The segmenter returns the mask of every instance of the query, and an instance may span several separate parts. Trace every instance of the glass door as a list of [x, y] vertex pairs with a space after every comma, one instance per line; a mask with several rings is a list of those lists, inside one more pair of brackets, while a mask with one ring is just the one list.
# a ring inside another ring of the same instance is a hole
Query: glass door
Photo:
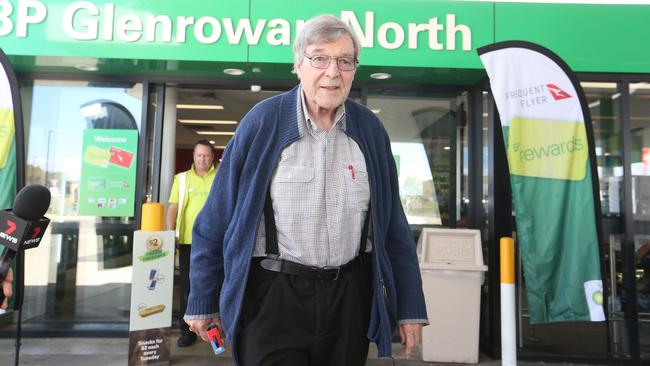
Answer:
[[[127, 206], [138, 207], [142, 200], [140, 190], [135, 188], [136, 180], [130, 181], [122, 176], [89, 173], [85, 164], [102, 167], [108, 164], [118, 164], [119, 168], [135, 172], [140, 156], [136, 154], [138, 144], [135, 140], [129, 151], [101, 145], [121, 130], [125, 135], [138, 137], [141, 125], [143, 97], [143, 85], [138, 83], [118, 84], [98, 87], [89, 82], [77, 82], [46, 80], [36, 80], [21, 89], [26, 130], [26, 184], [43, 184], [52, 192], [52, 201], [46, 216], [51, 219], [50, 227], [39, 247], [25, 252], [25, 293], [23, 318], [27, 329], [85, 329], [78, 324], [98, 324], [119, 323], [122, 327], [100, 326], [96, 329], [128, 331], [132, 241], [135, 215], [117, 215], [118, 210]], [[83, 204], [105, 213], [94, 214], [84, 211]], [[115, 190], [135, 192], [119, 198]]]
[[629, 87], [630, 101], [630, 131], [631, 135], [630, 158], [630, 170], [632, 178], [632, 204], [634, 255], [634, 281], [636, 285], [636, 294], [638, 318], [637, 322], [638, 326], [640, 357], [646, 360], [650, 359], [650, 83], [630, 83]]
[[461, 93], [416, 93], [404, 91], [369, 89], [367, 99], [367, 106], [383, 123], [390, 137], [392, 150], [397, 166], [401, 200], [408, 220], [419, 236], [418, 227], [429, 226], [461, 227], [466, 226], [467, 214], [466, 206], [467, 188], [467, 131], [466, 96]]

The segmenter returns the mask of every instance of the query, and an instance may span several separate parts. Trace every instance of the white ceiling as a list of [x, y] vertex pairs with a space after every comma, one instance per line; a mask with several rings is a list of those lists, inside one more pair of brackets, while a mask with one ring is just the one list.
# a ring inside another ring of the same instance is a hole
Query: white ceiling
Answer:
[[[177, 109], [177, 120], [184, 119], [213, 120], [234, 120], [239, 122], [254, 105], [263, 100], [280, 93], [279, 91], [267, 91], [253, 92], [245, 90], [178, 88], [177, 104], [193, 104], [222, 105], [224, 109], [220, 110]], [[237, 125], [215, 125], [185, 124], [177, 122], [176, 129], [176, 146], [188, 148], [193, 146], [196, 141], [203, 139], [215, 141], [215, 146], [225, 146], [232, 136], [208, 135], [199, 135], [194, 132], [198, 130], [203, 131], [209, 130], [220, 131], [235, 131]]]

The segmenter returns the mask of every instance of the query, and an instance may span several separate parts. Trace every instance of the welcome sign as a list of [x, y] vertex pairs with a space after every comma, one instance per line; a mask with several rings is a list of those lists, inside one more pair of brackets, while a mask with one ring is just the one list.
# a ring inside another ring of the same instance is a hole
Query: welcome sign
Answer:
[[84, 215], [110, 217], [128, 217], [134, 215], [134, 206], [136, 175], [136, 165], [138, 134], [138, 130], [98, 129], [86, 129], [84, 133], [79, 201], [79, 214]]

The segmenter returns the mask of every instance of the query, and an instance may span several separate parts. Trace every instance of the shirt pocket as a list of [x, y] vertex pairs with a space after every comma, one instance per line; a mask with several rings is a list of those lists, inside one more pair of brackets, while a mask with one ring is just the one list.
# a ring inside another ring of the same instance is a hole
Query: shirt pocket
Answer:
[[345, 184], [347, 201], [350, 205], [351, 209], [358, 211], [367, 211], [370, 198], [370, 194], [368, 172], [363, 161], [349, 163], [342, 166]]
[[304, 222], [304, 218], [310, 215], [310, 210], [316, 197], [316, 191], [314, 185], [316, 181], [314, 167], [294, 165], [279, 165], [271, 185], [271, 194], [274, 200], [278, 201], [274, 204], [276, 224], [280, 229], [293, 227], [295, 225], [299, 225]]

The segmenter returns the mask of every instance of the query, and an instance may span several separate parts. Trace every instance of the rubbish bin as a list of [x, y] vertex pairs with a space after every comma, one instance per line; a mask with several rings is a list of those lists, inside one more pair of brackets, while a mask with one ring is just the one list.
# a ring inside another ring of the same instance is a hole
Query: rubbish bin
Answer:
[[420, 266], [427, 309], [430, 325], [423, 328], [422, 351], [422, 361], [470, 363], [477, 363], [480, 315], [480, 290], [487, 267], [483, 263], [480, 230], [452, 229], [424, 228], [417, 244], [420, 248]]

